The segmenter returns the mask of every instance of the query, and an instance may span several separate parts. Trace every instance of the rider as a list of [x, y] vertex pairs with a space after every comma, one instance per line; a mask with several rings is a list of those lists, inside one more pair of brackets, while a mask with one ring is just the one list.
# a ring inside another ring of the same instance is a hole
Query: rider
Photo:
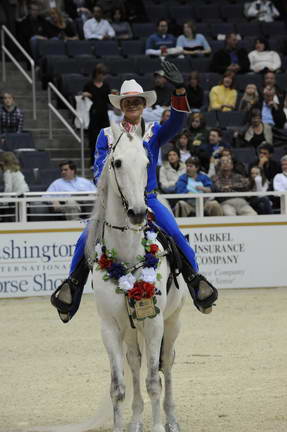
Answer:
[[[193, 299], [195, 305], [202, 313], [210, 313], [212, 305], [217, 298], [217, 290], [207, 281], [205, 277], [198, 273], [198, 265], [196, 261], [195, 253], [180, 230], [172, 214], [157, 198], [156, 193], [157, 186], [156, 171], [157, 161], [160, 147], [166, 143], [182, 129], [186, 114], [189, 110], [182, 74], [178, 70], [174, 64], [165, 61], [162, 65], [166, 78], [176, 87], [171, 100], [171, 117], [162, 126], [155, 122], [146, 127], [142, 114], [144, 108], [152, 106], [156, 101], [156, 93], [152, 91], [144, 92], [141, 86], [134, 80], [127, 80], [123, 82], [119, 95], [109, 94], [110, 103], [123, 112], [124, 118], [120, 125], [123, 131], [131, 132], [135, 131], [137, 127], [141, 127], [144, 144], [148, 151], [150, 162], [148, 169], [147, 204], [153, 211], [157, 225], [167, 232], [174, 240], [184, 257], [182, 273]], [[69, 276], [56, 290], [51, 297], [51, 302], [57, 309], [61, 320], [65, 323], [69, 321], [77, 311], [81, 300], [82, 294], [89, 272], [89, 268], [84, 256], [84, 252], [88, 229], [86, 228], [78, 240], [72, 261]], [[101, 130], [98, 136], [96, 147], [96, 154], [94, 168], [96, 182], [99, 178], [107, 155], [113, 144], [113, 136], [110, 127]]]

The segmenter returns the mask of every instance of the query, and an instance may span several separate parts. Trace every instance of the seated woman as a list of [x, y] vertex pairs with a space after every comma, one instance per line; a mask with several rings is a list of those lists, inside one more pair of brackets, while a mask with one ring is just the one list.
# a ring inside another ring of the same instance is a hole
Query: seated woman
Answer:
[[183, 163], [184, 162], [191, 156], [191, 152], [190, 148], [191, 146], [190, 135], [187, 129], [183, 129], [177, 137], [175, 145], [178, 150], [179, 150], [180, 155], [180, 159]]
[[249, 112], [256, 103], [258, 103], [259, 99], [259, 94], [257, 88], [255, 84], [249, 83], [251, 84], [247, 84], [242, 97], [239, 104], [238, 110], [240, 111]]
[[278, 71], [281, 67], [281, 59], [278, 53], [269, 49], [269, 45], [267, 40], [262, 37], [258, 37], [255, 42], [254, 50], [249, 53], [248, 55], [250, 63], [250, 70], [255, 72]]
[[64, 18], [61, 12], [58, 8], [50, 8], [49, 11], [49, 17], [46, 19], [50, 22], [51, 26], [52, 38], [54, 39], [69, 40], [78, 39], [78, 35], [77, 35], [72, 21], [73, 20]]
[[242, 129], [237, 132], [236, 142], [238, 146], [242, 147], [247, 146], [252, 146], [256, 148], [264, 141], [273, 144], [273, 139], [272, 126], [268, 124], [262, 122], [261, 110], [254, 108], [250, 112], [248, 122]]
[[133, 37], [132, 31], [130, 25], [125, 19], [122, 12], [121, 8], [115, 8], [112, 14], [112, 19], [111, 24], [113, 28], [115, 31], [115, 35], [116, 39], [125, 40], [130, 39], [134, 38]]
[[[263, 169], [256, 166], [251, 167], [249, 172], [250, 186], [250, 190], [254, 192], [266, 192], [269, 190], [270, 184], [264, 173]], [[272, 204], [268, 196], [254, 196], [249, 199], [249, 203], [254, 210], [259, 214], [272, 214], [273, 212], [272, 208]]]
[[208, 133], [209, 133], [206, 127], [206, 123], [205, 118], [203, 113], [199, 112], [193, 112], [189, 117], [187, 122], [188, 130], [190, 134], [190, 137], [191, 151], [193, 154], [197, 152], [199, 146], [205, 142], [207, 141]]
[[159, 174], [159, 181], [161, 190], [165, 193], [172, 193], [175, 191], [176, 183], [178, 179], [181, 175], [185, 173], [185, 164], [180, 161], [180, 154], [178, 148], [174, 147], [168, 151], [167, 156], [167, 161], [163, 163], [164, 164], [160, 167]]
[[186, 87], [187, 95], [188, 102], [191, 110], [194, 111], [200, 111], [203, 105], [204, 97], [204, 92], [199, 82], [199, 73], [196, 71], [192, 71], [194, 72], [191, 72], [188, 79], [188, 83]]
[[[161, 126], [157, 123], [146, 125], [142, 117], [143, 109], [147, 106], [153, 106], [156, 101], [156, 93], [152, 91], [144, 92], [141, 86], [134, 79], [124, 81], [119, 95], [110, 94], [109, 99], [112, 105], [124, 112], [124, 119], [121, 126], [123, 132], [134, 133], [139, 127], [143, 137], [143, 144], [147, 148], [150, 161], [148, 168], [148, 178], [146, 190], [147, 206], [153, 210], [156, 223], [174, 239], [183, 255], [183, 275], [192, 296], [195, 305], [202, 313], [210, 313], [212, 305], [217, 298], [217, 290], [199, 273], [194, 251], [190, 246], [185, 237], [180, 231], [170, 212], [157, 198], [156, 192], [157, 186], [156, 171], [159, 148], [171, 139], [182, 127], [188, 107], [185, 95], [185, 90], [182, 76], [175, 65], [165, 61], [162, 66], [166, 77], [176, 88], [171, 101], [171, 117]], [[89, 272], [89, 268], [84, 255], [85, 245], [88, 231], [86, 227], [77, 243], [72, 262], [69, 276], [52, 295], [51, 302], [57, 309], [62, 321], [67, 322], [71, 319], [78, 309], [84, 288]], [[102, 172], [106, 158], [114, 143], [114, 138], [110, 127], [100, 130], [96, 146], [96, 158], [94, 168], [96, 181], [98, 180]]]
[[235, 76], [233, 72], [228, 71], [224, 73], [223, 78], [220, 83], [216, 86], [212, 87], [209, 94], [209, 111], [213, 110], [228, 111], [234, 110], [236, 106], [237, 96], [237, 91], [234, 87], [235, 80]]
[[209, 54], [211, 53], [211, 48], [206, 39], [204, 35], [196, 32], [196, 28], [195, 24], [191, 21], [186, 21], [183, 26], [183, 34], [177, 38], [176, 47], [182, 48], [182, 54], [189, 56]]

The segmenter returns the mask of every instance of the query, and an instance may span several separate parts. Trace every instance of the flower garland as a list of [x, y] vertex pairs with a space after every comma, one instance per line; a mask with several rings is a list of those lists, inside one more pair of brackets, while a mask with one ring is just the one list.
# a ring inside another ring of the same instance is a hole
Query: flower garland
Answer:
[[[129, 306], [134, 309], [136, 303], [144, 299], [152, 299], [154, 306], [157, 302], [156, 295], [161, 295], [161, 291], [156, 288], [156, 281], [161, 281], [161, 274], [156, 271], [159, 265], [161, 256], [158, 245], [155, 243], [157, 236], [157, 232], [153, 231], [150, 225], [148, 229], [144, 233], [144, 238], [141, 240], [145, 250], [144, 256], [138, 256], [137, 258], [141, 264], [135, 267], [142, 267], [138, 278], [135, 277], [130, 270], [130, 267], [127, 263], [117, 262], [117, 254], [114, 249], [109, 250], [103, 245], [97, 244], [95, 250], [95, 260], [97, 264], [96, 270], [104, 271], [103, 280], [111, 280], [117, 284], [116, 293], [127, 295]], [[155, 306], [155, 313], [151, 318], [159, 313], [160, 309]], [[138, 319], [135, 313], [131, 316]]]

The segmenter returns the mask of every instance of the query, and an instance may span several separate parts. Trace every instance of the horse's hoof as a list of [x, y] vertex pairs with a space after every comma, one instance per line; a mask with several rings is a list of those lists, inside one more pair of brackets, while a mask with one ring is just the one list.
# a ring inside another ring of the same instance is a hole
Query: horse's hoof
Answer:
[[144, 428], [143, 423], [130, 423], [128, 426], [128, 432], [143, 432], [144, 430]]
[[171, 423], [173, 424], [167, 423], [165, 426], [165, 431], [168, 432], [180, 432], [180, 428], [178, 424], [176, 423]]

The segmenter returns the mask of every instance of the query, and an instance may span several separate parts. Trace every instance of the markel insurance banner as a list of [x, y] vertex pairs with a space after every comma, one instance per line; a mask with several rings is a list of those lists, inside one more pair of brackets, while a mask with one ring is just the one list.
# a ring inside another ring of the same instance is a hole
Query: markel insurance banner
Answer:
[[[287, 286], [286, 273], [286, 256], [287, 220], [253, 222], [204, 224], [190, 224], [190, 219], [179, 220], [181, 229], [188, 237], [196, 252], [198, 262], [201, 272], [207, 276], [210, 281], [220, 288], [239, 288]], [[19, 297], [41, 295], [50, 295], [68, 274], [70, 263], [78, 237], [83, 228], [83, 224], [70, 222], [63, 225], [55, 224], [33, 224], [18, 226], [10, 224], [8, 229], [3, 229], [0, 225], [0, 297]], [[91, 292], [90, 278], [84, 291]]]

